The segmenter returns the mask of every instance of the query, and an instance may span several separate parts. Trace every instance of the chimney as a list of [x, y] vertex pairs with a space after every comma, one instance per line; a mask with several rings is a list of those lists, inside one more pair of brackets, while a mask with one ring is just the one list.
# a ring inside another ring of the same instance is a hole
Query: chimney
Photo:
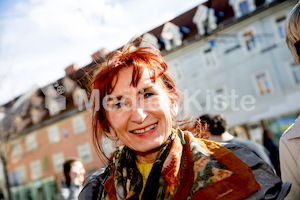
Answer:
[[78, 64], [73, 64], [65, 68], [65, 72], [66, 76], [73, 74], [73, 73], [79, 69], [79, 68]]
[[106, 58], [106, 57], [109, 53], [109, 50], [105, 48], [102, 48], [102, 49], [96, 52], [91, 56], [94, 62], [96, 62]]

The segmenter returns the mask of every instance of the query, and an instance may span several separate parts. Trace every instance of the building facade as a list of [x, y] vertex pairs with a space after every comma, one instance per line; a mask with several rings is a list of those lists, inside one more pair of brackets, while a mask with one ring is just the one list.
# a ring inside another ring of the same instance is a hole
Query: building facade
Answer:
[[[13, 199], [19, 200], [36, 199], [57, 199], [57, 192], [64, 182], [63, 167], [64, 161], [71, 158], [79, 158], [83, 163], [87, 172], [87, 176], [96, 170], [102, 167], [103, 163], [96, 153], [92, 143], [91, 118], [90, 109], [85, 109], [91, 105], [84, 90], [79, 86], [78, 79], [74, 73], [77, 70], [72, 70], [74, 66], [66, 67], [66, 76], [59, 80], [42, 88], [34, 88], [29, 92], [17, 98], [13, 101], [1, 107], [1, 149], [6, 161], [11, 194]], [[82, 77], [81, 73], [78, 77]]]
[[83, 162], [88, 174], [98, 169], [103, 165], [99, 158], [94, 150], [91, 140], [90, 130], [91, 118], [89, 112], [85, 111], [77, 113], [72, 113], [70, 116], [56, 122], [52, 123], [34, 131], [10, 141], [12, 147], [10, 159], [7, 166], [9, 173], [10, 183], [12, 187], [11, 191], [14, 199], [56, 199], [57, 189], [60, 187], [64, 180], [62, 165], [65, 160], [71, 158], [78, 158], [83, 161]]
[[[164, 53], [170, 72], [175, 79], [183, 95], [182, 106], [183, 116], [190, 115], [196, 118], [204, 113], [222, 113], [227, 120], [233, 134], [250, 139], [262, 142], [262, 132], [266, 129], [273, 133], [274, 142], [278, 143], [279, 138], [286, 128], [294, 122], [300, 111], [300, 105], [298, 101], [300, 93], [300, 66], [296, 65], [285, 43], [284, 28], [284, 21], [297, 1], [275, 1], [234, 0], [230, 1], [210, 1], [193, 9], [145, 34], [145, 38], [158, 46]], [[160, 42], [163, 38], [164, 43]], [[173, 25], [171, 29], [170, 23]]]

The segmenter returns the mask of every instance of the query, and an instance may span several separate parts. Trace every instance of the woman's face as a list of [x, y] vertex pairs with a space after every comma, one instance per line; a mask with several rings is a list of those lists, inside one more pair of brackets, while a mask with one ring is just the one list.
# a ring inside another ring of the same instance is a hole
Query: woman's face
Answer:
[[75, 181], [77, 185], [82, 185], [85, 179], [85, 173], [86, 173], [85, 169], [83, 165], [80, 161], [76, 161], [72, 163], [70, 171], [70, 176], [72, 181]]
[[143, 74], [136, 88], [131, 85], [133, 67], [122, 69], [119, 73], [118, 80], [112, 93], [111, 94], [111, 98], [107, 98], [107, 108], [106, 112], [107, 118], [110, 124], [110, 132], [113, 136], [117, 136], [124, 144], [133, 150], [139, 152], [147, 152], [157, 148], [163, 144], [171, 133], [172, 123], [172, 117], [177, 115], [176, 103], [172, 103], [164, 89], [161, 86], [158, 79], [155, 83], [151, 82], [148, 69], [145, 69]]

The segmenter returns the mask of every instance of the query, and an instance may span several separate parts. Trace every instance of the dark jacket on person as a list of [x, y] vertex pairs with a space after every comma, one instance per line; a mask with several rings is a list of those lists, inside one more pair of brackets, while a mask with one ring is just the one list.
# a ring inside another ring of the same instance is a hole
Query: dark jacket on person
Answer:
[[272, 167], [274, 168], [274, 167], [271, 161], [269, 155], [270, 157], [270, 152], [262, 145], [256, 142], [249, 140], [239, 138], [235, 137], [234, 138], [223, 143], [232, 143], [247, 147], [248, 148], [260, 158]]

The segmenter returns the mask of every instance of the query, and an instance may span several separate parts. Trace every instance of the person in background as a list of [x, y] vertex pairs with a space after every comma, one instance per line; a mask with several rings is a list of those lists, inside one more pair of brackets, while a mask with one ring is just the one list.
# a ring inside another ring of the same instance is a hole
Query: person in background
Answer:
[[65, 184], [60, 188], [59, 193], [59, 199], [62, 200], [77, 200], [82, 187], [85, 180], [85, 175], [86, 171], [82, 162], [78, 159], [68, 159], [63, 165], [63, 167], [65, 179]]
[[[282, 180], [292, 182], [291, 190], [289, 194], [285, 199], [290, 200], [300, 199], [300, 119], [299, 115], [294, 124], [289, 127], [283, 134], [280, 139], [279, 146], [280, 167]], [[286, 20], [285, 25], [286, 43], [293, 56], [294, 60], [297, 65], [300, 65], [300, 2], [298, 2], [292, 10]]]
[[212, 141], [196, 138], [196, 134], [189, 131], [194, 129], [194, 120], [189, 129], [187, 122], [180, 125], [176, 120], [180, 96], [174, 82], [167, 72], [167, 66], [160, 51], [154, 45], [146, 47], [140, 46], [140, 42], [129, 42], [122, 50], [118, 50], [111, 54], [106, 62], [99, 64], [91, 84], [91, 91], [98, 90], [100, 106], [94, 103], [92, 112], [93, 138], [94, 146], [103, 160], [105, 152], [101, 143], [103, 137], [107, 137], [117, 141], [121, 140], [123, 145], [116, 148], [114, 154], [110, 157], [106, 157], [107, 166], [97, 171], [88, 177], [78, 199], [92, 200], [96, 199], [107, 200], [126, 199], [135, 200], [174, 199], [178, 200], [189, 199], [271, 199], [284, 199], [290, 186], [282, 183], [279, 177], [273, 172], [271, 167], [260, 159], [248, 149], [234, 145], [223, 146]]
[[221, 115], [220, 114], [216, 115], [212, 115], [206, 114], [199, 117], [200, 123], [203, 125], [207, 124], [208, 125], [208, 129], [209, 139], [215, 141], [215, 142], [232, 143], [238, 144], [244, 146], [248, 148], [272, 167], [274, 167], [273, 166], [269, 157], [269, 153], [270, 154], [266, 148], [258, 143], [248, 140], [236, 137], [230, 134], [227, 130], [227, 122], [225, 118]]
[[274, 143], [272, 139], [271, 132], [267, 130], [264, 130], [263, 133], [263, 146], [270, 152], [269, 157], [272, 163], [277, 174], [281, 177], [280, 167], [279, 162], [279, 150], [277, 146]]

